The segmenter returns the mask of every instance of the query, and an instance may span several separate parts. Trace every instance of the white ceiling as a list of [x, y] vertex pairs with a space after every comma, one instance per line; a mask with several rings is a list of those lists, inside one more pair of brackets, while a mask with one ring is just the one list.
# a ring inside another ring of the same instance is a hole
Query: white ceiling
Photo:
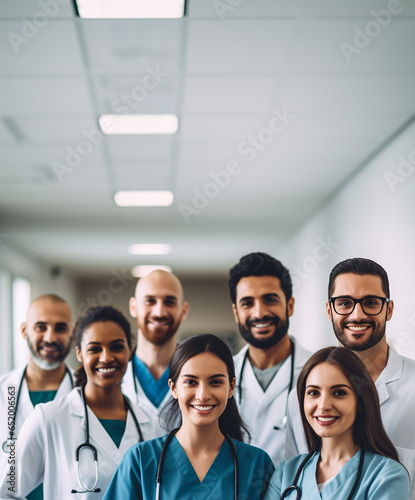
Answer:
[[[58, 265], [79, 275], [104, 273], [116, 267], [150, 263], [169, 264], [177, 273], [224, 273], [242, 254], [256, 250], [271, 251], [308, 219], [311, 213], [364, 165], [365, 159], [381, 148], [415, 113], [415, 3], [411, 0], [334, 1], [330, 0], [188, 0], [186, 17], [181, 20], [80, 20], [69, 0], [50, 0], [57, 13], [46, 17], [40, 3], [29, 0], [1, 0], [0, 15], [0, 232], [8, 234], [8, 243], [40, 261]], [[96, 145], [85, 145], [85, 134], [96, 128], [99, 114], [112, 113], [178, 113], [180, 120], [179, 132], [173, 136], [93, 136]], [[176, 198], [173, 206], [166, 208], [121, 208], [114, 205], [113, 194], [118, 189], [172, 189]], [[192, 205], [196, 190], [212, 189], [212, 173], [224, 170], [231, 161], [240, 170], [199, 213], [183, 218], [180, 204]], [[129, 256], [126, 248], [133, 243], [171, 243], [174, 252], [162, 258]], [[340, 44], [353, 42], [357, 29], [379, 31], [362, 50], [347, 61]], [[73, 170], [58, 177], [53, 166], [82, 144], [89, 150]], [[291, 117], [283, 130], [271, 136], [265, 131], [276, 109]], [[396, 9], [387, 27], [375, 27], [373, 14], [387, 8]], [[252, 155], [247, 152], [250, 135], [268, 142]], [[150, 72], [159, 72], [158, 81], [151, 90], [144, 90]], [[28, 22], [45, 24], [28, 34]], [[228, 5], [221, 17], [219, 8]]]

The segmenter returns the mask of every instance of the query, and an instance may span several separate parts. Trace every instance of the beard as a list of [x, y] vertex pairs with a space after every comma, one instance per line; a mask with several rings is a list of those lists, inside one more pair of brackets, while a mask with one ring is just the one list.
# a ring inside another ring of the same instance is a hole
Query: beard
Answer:
[[[353, 340], [349, 340], [346, 333], [344, 332], [346, 323], [346, 321], [341, 321], [338, 323], [333, 322], [333, 328], [335, 335], [338, 340], [343, 346], [352, 350], [356, 352], [363, 351], [367, 350], [379, 343], [383, 338], [385, 334], [386, 328], [386, 323], [384, 324], [376, 325], [376, 322], [369, 321], [365, 320], [364, 324], [372, 327], [373, 332], [367, 340], [361, 343], [357, 343]], [[347, 321], [347, 324], [358, 325], [363, 323], [357, 322], [353, 322]]]
[[32, 356], [33, 361], [37, 367], [45, 371], [50, 371], [54, 370], [60, 366], [69, 353], [71, 346], [70, 342], [67, 347], [60, 343], [55, 343], [49, 344], [56, 347], [57, 351], [57, 356], [53, 359], [50, 360], [41, 356], [35, 349], [33, 345], [27, 337], [27, 344], [30, 352]]
[[[172, 320], [168, 320], [168, 328], [162, 327], [159, 328], [155, 327], [148, 327], [146, 321], [141, 327], [138, 323], [138, 328], [146, 340], [154, 345], [161, 346], [165, 344], [171, 340], [171, 338], [175, 336], [178, 330], [181, 323], [180, 318], [176, 323]], [[167, 319], [163, 317], [159, 320], [164, 320]]]
[[[288, 309], [286, 309], [286, 315], [284, 320], [276, 316], [265, 316], [259, 320], [249, 320], [244, 324], [238, 323], [239, 330], [241, 335], [245, 341], [254, 347], [262, 349], [267, 349], [279, 343], [288, 332], [289, 324]], [[264, 322], [271, 322], [274, 326], [274, 332], [271, 337], [264, 338], [264, 339], [255, 337], [252, 335], [251, 330], [252, 326], [256, 323], [261, 323]]]

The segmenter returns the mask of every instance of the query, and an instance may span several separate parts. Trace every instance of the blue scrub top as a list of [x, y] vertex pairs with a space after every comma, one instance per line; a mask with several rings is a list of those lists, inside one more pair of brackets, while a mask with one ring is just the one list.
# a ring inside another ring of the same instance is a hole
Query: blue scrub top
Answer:
[[[389, 458], [367, 451], [366, 450], [361, 480], [352, 500], [408, 500], [410, 488], [409, 476], [405, 468], [397, 462]], [[339, 472], [323, 489], [319, 494], [316, 479], [316, 467], [321, 453], [316, 452], [307, 463], [300, 476], [297, 484], [303, 492], [303, 498], [310, 500], [342, 500], [347, 498], [352, 488], [356, 478], [361, 452], [359, 451], [345, 464]], [[291, 485], [298, 468], [306, 456], [304, 453], [279, 464], [272, 478], [265, 500], [279, 500], [282, 492]], [[296, 492], [292, 490], [286, 497], [286, 500], [296, 500]]]
[[160, 378], [156, 381], [148, 368], [142, 360], [141, 360], [135, 355], [133, 359], [134, 366], [137, 379], [146, 396], [157, 409], [163, 401], [169, 389], [168, 383], [169, 377], [169, 368], [168, 366]]
[[[201, 500], [216, 500], [221, 499], [232, 500], [234, 496], [234, 468], [231, 450], [227, 441], [225, 440], [216, 458], [202, 482], [201, 483], [186, 454], [175, 435], [170, 442], [166, 453], [162, 473], [160, 495], [160, 499]], [[104, 500], [111, 500], [121, 498], [125, 500], [154, 500], [156, 496], [156, 478], [157, 468], [161, 452], [166, 436], [140, 443], [130, 448], [123, 458], [104, 496]], [[271, 477], [275, 469], [271, 459], [265, 451], [238, 441], [233, 440], [237, 453], [239, 465], [239, 479], [240, 499], [259, 500], [263, 499]]]

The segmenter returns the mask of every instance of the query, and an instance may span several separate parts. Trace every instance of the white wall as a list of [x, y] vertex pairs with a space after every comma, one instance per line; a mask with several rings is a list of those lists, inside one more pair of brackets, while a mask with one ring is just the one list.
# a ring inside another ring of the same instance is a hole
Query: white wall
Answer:
[[[372, 258], [388, 271], [392, 298], [395, 302], [394, 315], [387, 327], [387, 338], [402, 354], [415, 359], [415, 292], [413, 286], [415, 279], [415, 267], [414, 263], [415, 245], [414, 217], [415, 213], [415, 124], [413, 123], [373, 158], [329, 201], [315, 214], [308, 221], [284, 247], [276, 249], [274, 253], [292, 272], [295, 285], [296, 310], [289, 330], [308, 347], [314, 350], [326, 345], [334, 344], [334, 334], [325, 313], [325, 305], [329, 273], [336, 263], [347, 258], [356, 257]], [[408, 162], [404, 167], [403, 160]]]
[[[67, 300], [71, 307], [74, 308], [76, 301], [76, 290], [74, 281], [71, 276], [62, 271], [58, 276], [51, 276], [50, 267], [22, 253], [17, 249], [10, 246], [7, 240], [7, 235], [2, 236], [0, 248], [0, 257], [1, 289], [0, 298], [1, 311], [6, 310], [0, 321], [0, 340], [2, 347], [0, 359], [1, 358], [0, 373], [3, 373], [13, 368], [13, 349], [25, 349], [26, 359], [28, 359], [28, 350], [25, 343], [16, 342], [11, 342], [12, 334], [12, 303], [11, 290], [13, 278], [19, 277], [28, 279], [31, 284], [31, 300], [42, 294], [53, 293], [58, 295]], [[21, 323], [25, 321], [25, 314], [17, 321]], [[24, 353], [22, 357], [24, 359]]]

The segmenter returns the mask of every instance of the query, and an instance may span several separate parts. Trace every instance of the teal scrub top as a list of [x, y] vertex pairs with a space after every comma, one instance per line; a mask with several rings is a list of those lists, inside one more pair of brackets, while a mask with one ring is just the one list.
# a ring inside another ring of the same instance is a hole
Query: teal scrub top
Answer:
[[[170, 442], [166, 453], [161, 478], [160, 499], [199, 500], [216, 500], [220, 499], [233, 500], [234, 496], [234, 468], [231, 450], [227, 441], [225, 440], [216, 458], [201, 483], [186, 454], [175, 435]], [[125, 500], [154, 500], [156, 496], [156, 478], [157, 468], [161, 452], [166, 436], [143, 442], [130, 448], [122, 459], [112, 480], [107, 490], [103, 500], [111, 500], [121, 498]], [[263, 499], [272, 474], [275, 469], [271, 459], [265, 451], [238, 441], [233, 440], [236, 449], [239, 465], [239, 481], [240, 499], [259, 500]]]
[[[409, 476], [405, 468], [397, 462], [389, 458], [367, 451], [366, 450], [361, 480], [352, 500], [389, 500], [393, 499], [408, 500], [410, 488]], [[307, 463], [300, 476], [297, 484], [303, 492], [303, 498], [310, 500], [338, 500], [347, 498], [352, 488], [356, 478], [361, 452], [359, 451], [346, 463], [335, 477], [319, 493], [316, 480], [316, 467], [321, 453], [316, 452]], [[281, 493], [291, 485], [299, 466], [307, 454], [303, 454], [292, 458], [279, 464], [272, 478], [265, 500], [280, 500]], [[286, 496], [286, 500], [296, 500], [296, 492], [292, 490]]]
[[126, 425], [126, 421], [113, 419], [98, 419], [115, 444], [119, 448], [121, 442], [125, 431]]

